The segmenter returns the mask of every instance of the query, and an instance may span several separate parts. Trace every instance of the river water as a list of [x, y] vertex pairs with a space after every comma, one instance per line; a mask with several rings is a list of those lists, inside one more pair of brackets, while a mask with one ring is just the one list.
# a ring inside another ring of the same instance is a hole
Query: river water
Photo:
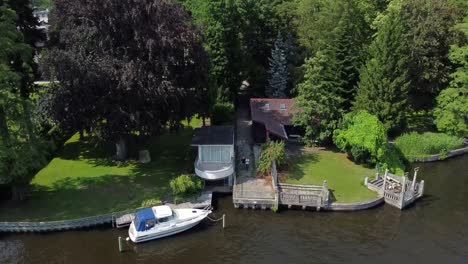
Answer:
[[233, 209], [230, 197], [218, 197], [215, 215], [226, 214], [226, 229], [222, 229], [221, 223], [214, 224], [206, 222], [187, 232], [175, 236], [138, 245], [131, 244], [126, 252], [119, 253], [117, 236], [127, 237], [126, 231], [107, 228], [48, 234], [0, 234], [0, 263], [166, 263], [329, 263], [468, 263], [468, 155], [442, 162], [423, 164], [418, 164], [421, 168], [419, 175], [426, 181], [426, 195], [413, 206], [402, 211], [387, 205], [361, 212], [324, 212], [284, 210], [277, 214], [267, 211], [239, 209]]

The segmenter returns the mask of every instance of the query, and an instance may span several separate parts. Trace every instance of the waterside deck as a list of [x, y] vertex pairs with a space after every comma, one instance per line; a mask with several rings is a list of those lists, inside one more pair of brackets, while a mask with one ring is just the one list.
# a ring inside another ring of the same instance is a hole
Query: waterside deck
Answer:
[[369, 181], [366, 177], [365, 183], [367, 187], [371, 190], [378, 192], [380, 196], [384, 198], [385, 203], [391, 205], [400, 209], [403, 209], [414, 202], [418, 199], [423, 196], [424, 192], [424, 180], [417, 182], [417, 178], [418, 168], [416, 168], [414, 174], [413, 179], [410, 181], [406, 175], [401, 177], [390, 173], [389, 174], [388, 169], [383, 176], [377, 174], [374, 180]]

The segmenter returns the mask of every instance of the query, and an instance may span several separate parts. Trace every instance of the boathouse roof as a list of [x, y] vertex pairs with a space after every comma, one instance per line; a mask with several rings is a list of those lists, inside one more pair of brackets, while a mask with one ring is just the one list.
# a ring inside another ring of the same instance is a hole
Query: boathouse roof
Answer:
[[295, 99], [282, 99], [260, 98], [251, 98], [250, 101], [250, 108], [252, 121], [265, 125], [265, 129], [269, 132], [281, 138], [288, 139], [284, 126], [288, 126], [292, 125], [292, 121], [293, 115], [296, 110], [294, 108]]
[[199, 128], [195, 129], [194, 134], [192, 140], [192, 146], [207, 145], [234, 145], [234, 131], [232, 126], [206, 126]]

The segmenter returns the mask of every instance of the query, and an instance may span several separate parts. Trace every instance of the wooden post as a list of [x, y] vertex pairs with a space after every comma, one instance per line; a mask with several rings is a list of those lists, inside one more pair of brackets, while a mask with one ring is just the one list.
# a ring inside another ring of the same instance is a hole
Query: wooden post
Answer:
[[419, 167], [417, 168], [415, 168], [414, 171], [413, 182], [412, 180], [411, 190], [414, 191], [415, 189], [416, 180], [418, 171], [419, 171]]
[[118, 237], [119, 251], [119, 252], [123, 252], [124, 250], [123, 238], [120, 236]]
[[402, 188], [400, 199], [401, 203], [400, 201], [400, 209], [401, 209], [405, 206], [404, 202], [405, 203], [404, 199], [406, 190], [406, 176], [403, 176], [402, 179]]
[[225, 227], [225, 215], [224, 213], [222, 218], [223, 230]]

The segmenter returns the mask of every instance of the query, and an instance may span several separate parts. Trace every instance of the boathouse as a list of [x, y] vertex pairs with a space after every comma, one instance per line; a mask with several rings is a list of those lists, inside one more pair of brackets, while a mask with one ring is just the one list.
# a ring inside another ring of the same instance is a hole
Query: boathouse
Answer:
[[195, 170], [195, 174], [205, 180], [213, 182], [216, 181], [224, 185], [232, 186], [235, 165], [234, 156], [234, 130], [232, 126], [207, 126], [195, 129], [191, 144], [193, 147], [197, 147], [197, 157], [194, 164]]
[[282, 99], [260, 98], [252, 98], [250, 101], [250, 111], [252, 123], [252, 127], [253, 139], [256, 144], [261, 144], [271, 140], [294, 140], [299, 138], [303, 134], [302, 129], [294, 126], [292, 121], [293, 115], [296, 110], [294, 107], [294, 99]]

